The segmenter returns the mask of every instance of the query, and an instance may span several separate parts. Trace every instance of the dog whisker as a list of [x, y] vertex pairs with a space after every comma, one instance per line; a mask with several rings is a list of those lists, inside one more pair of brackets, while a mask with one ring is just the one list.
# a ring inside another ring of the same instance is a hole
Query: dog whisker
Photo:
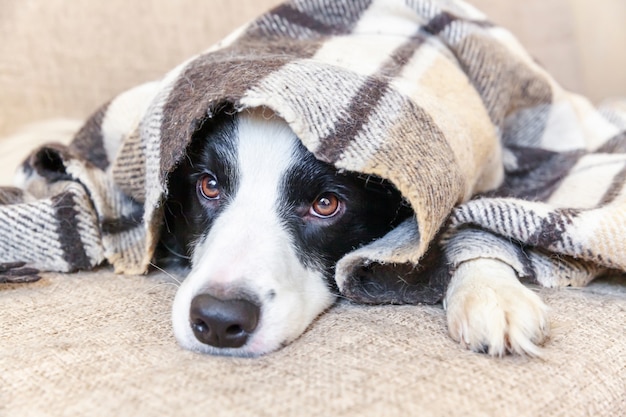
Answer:
[[175, 283], [171, 282], [161, 282], [163, 283], [154, 284], [156, 285], [150, 287], [146, 289], [143, 293], [146, 294], [150, 293], [151, 291], [159, 288], [168, 286], [172, 286], [175, 288], [179, 288], [179, 285]]
[[164, 242], [162, 241], [161, 243], [164, 248], [170, 253], [176, 257], [181, 259], [190, 260], [191, 258], [190, 256], [184, 255], [177, 252], [170, 247]]
[[174, 283], [169, 283], [170, 285], [174, 285], [178, 287], [181, 285], [181, 281], [174, 276], [174, 275], [168, 272], [164, 269], [151, 262], [150, 261], [150, 265], [161, 272], [174, 281]]

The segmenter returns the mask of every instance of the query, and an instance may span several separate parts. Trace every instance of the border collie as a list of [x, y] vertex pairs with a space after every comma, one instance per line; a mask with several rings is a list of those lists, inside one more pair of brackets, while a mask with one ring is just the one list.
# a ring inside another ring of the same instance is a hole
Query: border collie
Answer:
[[[413, 213], [409, 205], [391, 184], [379, 178], [338, 171], [330, 165], [317, 160], [302, 144], [286, 123], [266, 110], [257, 109], [236, 114], [225, 113], [211, 120], [194, 136], [185, 159], [169, 178], [169, 192], [165, 213], [165, 228], [160, 249], [164, 259], [176, 257], [190, 264], [191, 269], [177, 292], [173, 305], [173, 327], [176, 338], [184, 348], [205, 353], [241, 356], [256, 356], [273, 351], [300, 336], [317, 316], [332, 305], [338, 294], [334, 279], [335, 264], [345, 254], [386, 234]], [[500, 356], [509, 351], [537, 357], [541, 353], [538, 347], [549, 334], [548, 310], [537, 294], [524, 286], [510, 266], [494, 259], [478, 259], [462, 263], [453, 275], [443, 302], [451, 337], [473, 351]]]
[[284, 121], [260, 109], [230, 115], [225, 113], [211, 120], [194, 136], [185, 160], [170, 176], [162, 249], [191, 263], [191, 270], [178, 290], [173, 305], [173, 327], [176, 338], [184, 348], [205, 353], [242, 356], [255, 356], [275, 350], [300, 336], [313, 320], [333, 303], [337, 294], [334, 278], [335, 263], [346, 253], [384, 235], [413, 213], [408, 204], [391, 184], [381, 179], [340, 172], [330, 165], [319, 161], [307, 150]]

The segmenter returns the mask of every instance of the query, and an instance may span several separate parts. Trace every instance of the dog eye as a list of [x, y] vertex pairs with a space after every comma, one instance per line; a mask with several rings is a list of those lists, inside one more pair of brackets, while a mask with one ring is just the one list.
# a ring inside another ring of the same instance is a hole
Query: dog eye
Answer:
[[341, 203], [339, 199], [335, 194], [329, 193], [325, 193], [320, 195], [312, 205], [310, 209], [310, 214], [320, 218], [329, 218], [335, 216], [339, 212], [341, 207]]
[[213, 174], [204, 174], [199, 178], [197, 187], [201, 195], [205, 198], [211, 200], [219, 199], [220, 193], [219, 183]]

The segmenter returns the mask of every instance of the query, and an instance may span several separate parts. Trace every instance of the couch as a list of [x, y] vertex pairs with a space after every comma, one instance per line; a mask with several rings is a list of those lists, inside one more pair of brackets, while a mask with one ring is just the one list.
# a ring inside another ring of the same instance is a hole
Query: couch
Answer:
[[[541, 359], [513, 356], [494, 358], [466, 351], [448, 337], [442, 306], [364, 306], [342, 301], [316, 320], [304, 335], [288, 346], [272, 354], [253, 359], [205, 356], [182, 350], [174, 340], [170, 324], [170, 308], [179, 277], [158, 270], [145, 276], [118, 276], [105, 265], [96, 271], [67, 274], [46, 273], [40, 281], [30, 284], [0, 284], [0, 416], [199, 416], [617, 416], [626, 414], [626, 281], [620, 276], [602, 279], [585, 288], [535, 289], [551, 307], [552, 333]], [[155, 0], [91, 2], [4, 0], [0, 9], [0, 138], [0, 185], [9, 183], [12, 170], [38, 141], [65, 140], [100, 103], [129, 87], [156, 77], [194, 53], [202, 50], [279, 0], [178, 0]], [[609, 95], [625, 95], [626, 43], [626, 8], [621, 0], [605, 0], [600, 7], [573, 0], [530, 0], [526, 2], [481, 0], [474, 2], [498, 22], [510, 27], [561, 83], [598, 101]], [[50, 134], [42, 134], [41, 125], [21, 131], [21, 126], [52, 118], [68, 118], [50, 124]]]

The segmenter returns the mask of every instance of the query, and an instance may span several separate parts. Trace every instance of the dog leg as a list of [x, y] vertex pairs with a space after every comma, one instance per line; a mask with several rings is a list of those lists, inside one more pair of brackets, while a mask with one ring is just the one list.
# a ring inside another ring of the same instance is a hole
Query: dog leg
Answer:
[[471, 350], [477, 352], [487, 353], [493, 356], [502, 356], [508, 352], [533, 356], [540, 356], [542, 350], [539, 346], [547, 337], [549, 332], [548, 309], [539, 296], [525, 286], [519, 281], [515, 272], [509, 265], [497, 260], [484, 258], [461, 263], [451, 279], [444, 302], [449, 332], [452, 338]]

